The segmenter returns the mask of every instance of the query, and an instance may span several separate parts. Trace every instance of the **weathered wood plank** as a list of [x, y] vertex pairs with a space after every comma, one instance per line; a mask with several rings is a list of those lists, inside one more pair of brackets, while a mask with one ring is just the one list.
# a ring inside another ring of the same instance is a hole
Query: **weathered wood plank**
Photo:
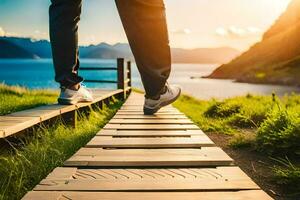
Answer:
[[114, 117], [114, 119], [189, 119], [186, 116], [181, 114], [177, 115], [146, 115], [142, 114], [138, 115], [128, 115], [120, 114], [116, 114]]
[[[124, 107], [124, 106], [120, 108], [120, 111], [124, 111], [124, 112], [128, 111], [126, 112], [133, 111], [138, 111], [143, 110], [143, 106], [129, 107]], [[168, 107], [169, 108], [164, 107], [160, 109], [160, 111], [171, 112], [178, 112], [178, 111], [177, 109]]]
[[193, 122], [191, 120], [187, 119], [113, 119], [115, 118], [111, 119], [109, 123], [112, 124], [193, 124]]
[[129, 131], [109, 129], [102, 129], [101, 131], [97, 133], [97, 136], [106, 136], [125, 137], [189, 137], [195, 135], [202, 135], [200, 136], [206, 135], [200, 130], [165, 130], [161, 131], [157, 130], [142, 130], [144, 131], [136, 130], [129, 130]]
[[[233, 190], [240, 190], [259, 189], [259, 187], [241, 170], [237, 167], [219, 167], [217, 168], [185, 168], [143, 169], [79, 169], [73, 174], [72, 178], [67, 179], [59, 178], [56, 180], [52, 178], [43, 180], [39, 185], [33, 189], [37, 191], [41, 190], [44, 191], [190, 191]], [[105, 173], [105, 177], [101, 175]]]
[[[129, 112], [121, 111], [121, 112], [119, 111], [115, 114], [118, 115], [144, 115], [143, 111], [142, 110], [140, 111], [135, 111]], [[178, 116], [176, 115], [184, 116], [184, 114], [179, 112], [175, 113], [170, 113], [158, 112], [153, 115], [151, 116], [157, 116], [166, 115], [170, 116], [168, 115], [174, 115]]]
[[172, 138], [136, 138], [115, 138], [104, 136], [105, 137], [100, 136], [97, 136], [92, 139], [86, 146], [88, 148], [190, 148], [211, 147], [216, 145], [206, 136], [193, 136], [189, 138], [172, 137]]
[[104, 128], [104, 129], [108, 129], [127, 130], [195, 130], [199, 129], [199, 127], [193, 124], [182, 125], [180, 124], [156, 124], [158, 125], [152, 124], [112, 124], [108, 123]]
[[50, 107], [48, 107], [48, 106], [44, 108], [44, 106], [40, 107], [39, 107], [23, 111], [17, 112], [7, 115], [5, 116], [8, 117], [39, 117], [41, 121], [44, 121], [52, 118], [57, 116], [61, 114], [60, 110], [50, 109], [45, 109]]
[[39, 191], [29, 192], [22, 200], [61, 200], [63, 196], [66, 199], [87, 200], [85, 199], [93, 200], [97, 200], [101, 199], [106, 200], [115, 200], [120, 199], [121, 196], [123, 200], [155, 200], [153, 199], [162, 200], [209, 200], [263, 200], [271, 200], [273, 199], [261, 190], [251, 190], [247, 191], [235, 191], [224, 192], [220, 191], [212, 192], [67, 192]]
[[[128, 114], [127, 113], [129, 114], [142, 113], [143, 113], [143, 109], [138, 109], [136, 110], [118, 110], [117, 114], [118, 112], [118, 114], [121, 113], [126, 114], [124, 113]], [[182, 113], [177, 110], [164, 110], [163, 109], [159, 110], [156, 114], [184, 114]]]
[[0, 130], [2, 133], [0, 134], [0, 138], [2, 135], [2, 138], [5, 137], [9, 136], [17, 132], [21, 131], [25, 129], [33, 126], [41, 122], [39, 117], [7, 117], [3, 116], [1, 117], [0, 118]]
[[204, 147], [200, 149], [108, 149], [88, 148], [84, 148], [80, 149], [77, 153], [65, 162], [65, 166], [117, 166], [121, 167], [132, 166], [218, 166], [231, 165], [233, 161], [226, 153], [219, 148], [215, 147]]

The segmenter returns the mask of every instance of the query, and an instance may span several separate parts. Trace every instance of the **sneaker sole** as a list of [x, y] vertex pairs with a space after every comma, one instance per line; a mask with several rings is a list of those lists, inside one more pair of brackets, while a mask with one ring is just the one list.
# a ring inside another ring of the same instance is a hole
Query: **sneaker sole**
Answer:
[[74, 105], [78, 103], [88, 103], [93, 101], [81, 101], [66, 99], [58, 98], [58, 103], [61, 105]]
[[78, 102], [74, 100], [64, 99], [58, 98], [58, 103], [61, 105], [73, 105], [77, 103]]
[[180, 97], [181, 93], [181, 89], [177, 96], [170, 100], [165, 102], [163, 102], [156, 108], [148, 108], [144, 107], [144, 115], [152, 115], [159, 111], [161, 108], [171, 104], [177, 100]]

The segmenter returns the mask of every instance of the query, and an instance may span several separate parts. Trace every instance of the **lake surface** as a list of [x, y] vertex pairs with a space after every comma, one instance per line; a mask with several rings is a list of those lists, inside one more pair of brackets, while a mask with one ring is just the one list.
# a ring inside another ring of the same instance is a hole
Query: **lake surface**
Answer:
[[[169, 82], [181, 85], [184, 93], [191, 95], [195, 97], [204, 99], [215, 98], [224, 98], [243, 95], [250, 93], [255, 94], [271, 95], [273, 91], [278, 95], [282, 95], [293, 92], [300, 93], [300, 88], [295, 87], [272, 85], [237, 83], [231, 80], [204, 79], [204, 78], [191, 79], [191, 77], [200, 77], [210, 74], [218, 65], [188, 64], [173, 64], [171, 76]], [[54, 71], [51, 59], [30, 60], [24, 59], [0, 59], [0, 81], [10, 85], [20, 85], [32, 88], [57, 88], [58, 84], [54, 80]], [[90, 71], [88, 72], [84, 71], [79, 73], [87, 79], [95, 79], [116, 80], [116, 72], [112, 71]], [[116, 67], [116, 60], [81, 59], [81, 67]], [[133, 87], [142, 88], [142, 86], [136, 66], [133, 63]], [[87, 84], [88, 87], [115, 88], [114, 84], [93, 84]]]

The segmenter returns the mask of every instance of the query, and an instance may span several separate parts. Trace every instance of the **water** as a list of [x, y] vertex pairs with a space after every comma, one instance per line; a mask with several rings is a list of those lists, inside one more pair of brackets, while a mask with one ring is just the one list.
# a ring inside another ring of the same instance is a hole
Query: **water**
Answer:
[[[216, 98], [223, 98], [242, 95], [249, 93], [268, 95], [275, 91], [278, 95], [283, 95], [287, 93], [295, 92], [300, 93], [300, 88], [284, 86], [272, 85], [237, 83], [231, 80], [202, 79], [204, 78], [191, 79], [191, 77], [200, 77], [210, 74], [218, 65], [188, 64], [174, 64], [169, 82], [181, 85], [184, 93], [203, 99]], [[0, 81], [10, 85], [20, 85], [32, 88], [58, 88], [58, 84], [54, 80], [54, 71], [51, 59], [30, 60], [24, 59], [9, 59], [11, 60], [0, 59]], [[99, 80], [117, 80], [117, 75], [115, 71], [84, 71], [79, 73], [87, 79]], [[116, 67], [116, 60], [81, 59], [81, 67]], [[136, 66], [133, 63], [133, 70], [132, 74], [133, 82], [133, 87], [142, 88], [142, 86]], [[102, 84], [88, 83], [87, 87], [116, 88], [116, 84]]]

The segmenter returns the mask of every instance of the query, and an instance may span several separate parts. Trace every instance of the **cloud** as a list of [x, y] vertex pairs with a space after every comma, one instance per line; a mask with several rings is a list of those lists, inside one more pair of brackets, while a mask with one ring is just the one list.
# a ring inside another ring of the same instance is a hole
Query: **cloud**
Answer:
[[16, 33], [12, 32], [8, 32], [3, 29], [5, 28], [0, 27], [0, 37], [6, 36], [9, 37], [16, 37], [19, 35]]
[[172, 30], [171, 33], [175, 34], [179, 34], [186, 35], [192, 33], [192, 31], [188, 28], [182, 28], [184, 29], [180, 29]]
[[263, 32], [258, 28], [256, 27], [250, 27], [242, 28], [234, 26], [229, 26], [231, 27], [218, 27], [215, 31], [216, 35], [220, 36], [221, 37], [239, 38], [246, 37], [251, 37], [257, 35], [258, 35]]
[[1, 26], [0, 28], [0, 37], [5, 36], [6, 35], [4, 30]]

